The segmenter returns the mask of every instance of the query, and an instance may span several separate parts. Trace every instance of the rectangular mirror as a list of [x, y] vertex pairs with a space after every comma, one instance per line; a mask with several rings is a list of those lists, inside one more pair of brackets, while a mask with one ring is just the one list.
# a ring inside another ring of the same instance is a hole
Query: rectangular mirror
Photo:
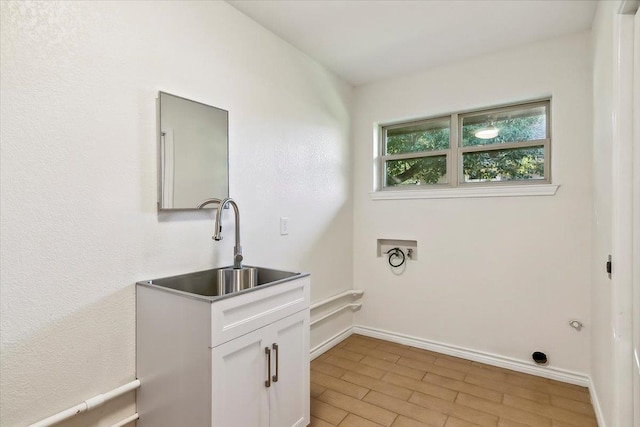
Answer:
[[[229, 187], [228, 172], [228, 111], [163, 92], [159, 92], [158, 103], [159, 122], [158, 127], [158, 164], [158, 210], [187, 209], [196, 209], [201, 202], [209, 198], [228, 198]], [[208, 205], [204, 209], [215, 209], [216, 205]]]

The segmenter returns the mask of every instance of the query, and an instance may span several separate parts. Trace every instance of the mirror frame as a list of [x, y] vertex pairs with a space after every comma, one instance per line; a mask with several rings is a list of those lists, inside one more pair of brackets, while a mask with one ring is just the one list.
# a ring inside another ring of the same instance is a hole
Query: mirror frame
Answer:
[[191, 208], [162, 208], [162, 197], [163, 193], [162, 184], [162, 137], [161, 110], [161, 94], [167, 95], [215, 109], [226, 113], [226, 155], [227, 177], [226, 195], [210, 195], [203, 198], [203, 201], [212, 197], [222, 199], [229, 196], [229, 175], [229, 111], [221, 108], [170, 93], [163, 91], [158, 91], [156, 102], [156, 128], [157, 136], [156, 140], [157, 158], [157, 208], [159, 212], [176, 211], [194, 211], [206, 209], [217, 209], [216, 205], [208, 205], [199, 209], [195, 206]]

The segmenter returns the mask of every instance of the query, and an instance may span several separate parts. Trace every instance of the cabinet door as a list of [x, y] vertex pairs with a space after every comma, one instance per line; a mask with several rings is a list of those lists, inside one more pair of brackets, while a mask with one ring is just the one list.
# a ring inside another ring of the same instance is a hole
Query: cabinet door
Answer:
[[269, 427], [269, 410], [268, 389], [265, 385], [268, 373], [268, 356], [265, 352], [265, 348], [271, 349], [272, 341], [268, 338], [269, 328], [264, 327], [242, 336], [212, 349], [212, 427]]
[[[277, 381], [273, 381], [272, 386], [269, 390], [270, 410], [270, 427], [299, 427], [306, 426], [310, 423], [309, 406], [310, 395], [309, 390], [309, 310], [307, 309], [276, 322], [269, 326], [270, 332], [273, 342], [269, 343], [272, 348], [272, 374], [275, 375], [277, 366]], [[277, 344], [277, 364], [276, 361], [276, 352], [273, 348], [273, 343]]]

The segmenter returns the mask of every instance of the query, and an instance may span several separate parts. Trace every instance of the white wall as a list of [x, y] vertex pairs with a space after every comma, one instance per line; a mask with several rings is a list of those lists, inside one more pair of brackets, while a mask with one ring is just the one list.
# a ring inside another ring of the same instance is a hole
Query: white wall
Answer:
[[[354, 119], [354, 286], [366, 290], [363, 308], [356, 316], [357, 324], [529, 362], [532, 351], [541, 350], [548, 354], [551, 367], [587, 374], [589, 370], [589, 308], [591, 209], [591, 70], [589, 33], [582, 33], [467, 60], [417, 74], [360, 87], [355, 90]], [[552, 178], [560, 187], [555, 196], [463, 199], [435, 199], [388, 201], [371, 201], [369, 194], [373, 187], [373, 130], [376, 123], [431, 116], [549, 96], [552, 100]], [[376, 258], [377, 238], [418, 240], [419, 261], [409, 262], [405, 273], [399, 276], [392, 275], [385, 258]], [[567, 325], [571, 318], [585, 322], [586, 329], [578, 333]]]
[[[226, 109], [230, 112], [231, 195], [237, 199], [241, 210], [244, 253], [247, 264], [311, 271], [313, 301], [352, 287], [352, 219], [349, 139], [351, 88], [305, 56], [223, 2], [1, 2], [1, 112], [2, 116], [1, 177], [1, 325], [0, 418], [4, 427], [30, 423], [135, 378], [134, 281], [231, 264], [233, 238], [231, 214], [225, 214], [225, 241], [212, 242], [213, 212], [156, 213], [156, 162], [155, 99], [159, 89]], [[69, 425], [107, 425], [134, 412], [132, 394], [91, 416], [81, 416]], [[290, 235], [279, 236], [279, 216], [290, 217]]]

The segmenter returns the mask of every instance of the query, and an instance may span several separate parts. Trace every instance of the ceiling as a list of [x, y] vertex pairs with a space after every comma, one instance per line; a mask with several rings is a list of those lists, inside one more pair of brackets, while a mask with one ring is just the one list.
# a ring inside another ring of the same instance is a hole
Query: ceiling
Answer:
[[351, 84], [360, 85], [399, 75], [413, 73], [446, 63], [524, 44], [590, 29], [597, 4], [596, 0], [446, 0], [442, 1], [370, 0], [261, 0], [227, 0], [231, 5], [333, 71]]

